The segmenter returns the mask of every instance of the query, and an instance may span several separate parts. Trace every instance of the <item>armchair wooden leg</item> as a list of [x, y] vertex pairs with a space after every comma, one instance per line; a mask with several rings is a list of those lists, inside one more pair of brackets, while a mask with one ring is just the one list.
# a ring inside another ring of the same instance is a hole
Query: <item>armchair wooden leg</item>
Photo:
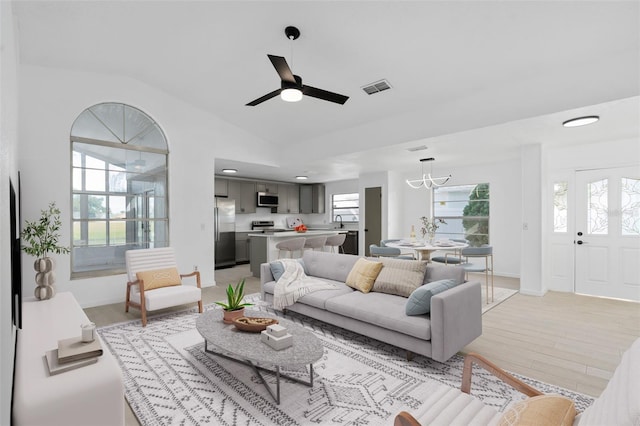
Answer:
[[198, 300], [198, 305], [199, 313], [202, 313], [203, 311], [203, 305], [201, 299], [199, 302]]
[[395, 417], [394, 426], [421, 426], [420, 424], [412, 415], [405, 411], [402, 411]]
[[130, 294], [130, 289], [131, 288], [127, 287], [125, 301], [125, 313], [127, 313], [129, 312]]
[[147, 323], [146, 309], [142, 308], [141, 309], [141, 316], [142, 326], [145, 327], [146, 327]]

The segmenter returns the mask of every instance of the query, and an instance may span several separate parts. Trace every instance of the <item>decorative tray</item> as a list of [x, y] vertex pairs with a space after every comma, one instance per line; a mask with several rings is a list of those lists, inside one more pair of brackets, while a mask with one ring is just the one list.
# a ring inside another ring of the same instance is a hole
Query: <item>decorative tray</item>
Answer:
[[265, 330], [268, 325], [278, 324], [278, 320], [273, 318], [246, 317], [241, 317], [234, 320], [233, 323], [236, 328], [242, 331], [253, 332], [257, 333]]

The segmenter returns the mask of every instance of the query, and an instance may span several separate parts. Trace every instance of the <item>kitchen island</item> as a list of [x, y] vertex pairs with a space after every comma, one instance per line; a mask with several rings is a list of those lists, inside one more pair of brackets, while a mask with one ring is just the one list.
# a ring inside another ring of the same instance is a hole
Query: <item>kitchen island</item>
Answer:
[[327, 236], [327, 237], [341, 233], [345, 233], [348, 231], [337, 229], [335, 230], [310, 230], [304, 233], [299, 233], [295, 231], [289, 231], [270, 233], [252, 233], [248, 235], [250, 239], [250, 269], [254, 277], [260, 277], [260, 264], [278, 259], [278, 250], [275, 246], [278, 242], [293, 238], [303, 238], [319, 236]]

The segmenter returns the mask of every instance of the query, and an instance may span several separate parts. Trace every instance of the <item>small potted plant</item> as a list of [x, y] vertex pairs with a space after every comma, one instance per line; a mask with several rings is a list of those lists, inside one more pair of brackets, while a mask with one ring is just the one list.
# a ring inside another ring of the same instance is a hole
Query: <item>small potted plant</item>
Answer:
[[41, 210], [41, 216], [39, 221], [25, 221], [25, 227], [20, 235], [26, 243], [22, 248], [24, 252], [35, 257], [34, 269], [37, 271], [35, 279], [37, 286], [35, 290], [35, 297], [40, 300], [51, 299], [55, 294], [55, 275], [53, 271], [55, 264], [54, 260], [48, 256], [49, 253], [62, 254], [69, 253], [70, 249], [67, 247], [59, 245], [58, 241], [59, 237], [59, 231], [61, 227], [60, 211], [56, 206], [55, 202], [51, 202], [46, 210]]
[[231, 284], [229, 284], [226, 291], [227, 297], [227, 303], [221, 302], [214, 302], [224, 309], [223, 322], [227, 324], [231, 324], [236, 319], [244, 316], [244, 310], [245, 306], [252, 306], [252, 303], [241, 303], [244, 296], [244, 289], [245, 279], [243, 278], [240, 282], [238, 282], [234, 288]]
[[[447, 224], [444, 220], [440, 219], [430, 218], [424, 216], [420, 218], [422, 223], [421, 232], [423, 240], [427, 243], [432, 244], [435, 237], [436, 232], [440, 224]], [[427, 233], [429, 235], [428, 242], [425, 237]]]

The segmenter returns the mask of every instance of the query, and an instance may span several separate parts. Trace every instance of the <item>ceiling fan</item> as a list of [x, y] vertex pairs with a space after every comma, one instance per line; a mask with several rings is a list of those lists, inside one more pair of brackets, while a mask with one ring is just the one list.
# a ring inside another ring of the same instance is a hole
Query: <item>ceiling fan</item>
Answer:
[[[332, 102], [340, 104], [344, 104], [350, 97], [310, 86], [303, 85], [301, 77], [293, 74], [284, 57], [267, 54], [270, 60], [281, 79], [281, 88], [273, 91], [246, 104], [246, 106], [255, 106], [276, 96], [280, 95], [283, 100], [290, 102], [296, 102], [302, 99], [302, 96], [305, 95]], [[289, 40], [296, 40], [300, 35], [300, 31], [295, 27], [290, 26], [285, 29], [285, 34]]]

